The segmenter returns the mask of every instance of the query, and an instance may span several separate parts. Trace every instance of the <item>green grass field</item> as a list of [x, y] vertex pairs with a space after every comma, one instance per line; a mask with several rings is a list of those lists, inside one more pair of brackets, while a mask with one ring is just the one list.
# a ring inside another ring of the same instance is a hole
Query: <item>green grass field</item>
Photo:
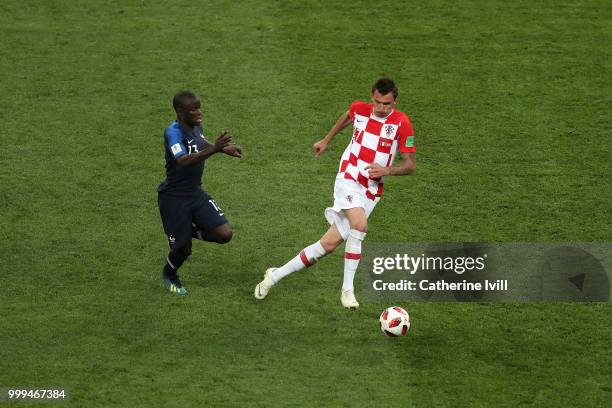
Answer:
[[[255, 302], [251, 292], [267, 267], [282, 264], [326, 230], [323, 209], [331, 203], [333, 179], [349, 133], [340, 134], [320, 161], [313, 160], [310, 149], [354, 99], [368, 99], [371, 83], [381, 74], [394, 78], [400, 86], [398, 105], [413, 121], [418, 149], [417, 176], [393, 178], [386, 183], [385, 196], [371, 218], [368, 242], [488, 241], [497, 242], [611, 242], [612, 223], [612, 119], [612, 5], [607, 1], [424, 2], [258, 1], [5, 1], [0, 2], [0, 67], [2, 132], [0, 206], [1, 262], [0, 387], [60, 387], [70, 390], [70, 401], [60, 406], [96, 407], [307, 406], [421, 406], [425, 407], [606, 406], [612, 399], [612, 308], [610, 304], [530, 303], [403, 303], [414, 318], [409, 338], [387, 340], [378, 329], [377, 315], [389, 304], [364, 302], [353, 314], [339, 307], [343, 254], [333, 254], [313, 268], [285, 279], [264, 302]], [[171, 96], [184, 87], [201, 94], [209, 137], [229, 128], [245, 152], [242, 160], [218, 156], [208, 160], [204, 186], [223, 207], [235, 230], [234, 240], [224, 247], [194, 242], [194, 253], [181, 272], [190, 297], [180, 299], [163, 291], [159, 277], [167, 248], [157, 209], [156, 186], [163, 178], [162, 130], [173, 118]]]

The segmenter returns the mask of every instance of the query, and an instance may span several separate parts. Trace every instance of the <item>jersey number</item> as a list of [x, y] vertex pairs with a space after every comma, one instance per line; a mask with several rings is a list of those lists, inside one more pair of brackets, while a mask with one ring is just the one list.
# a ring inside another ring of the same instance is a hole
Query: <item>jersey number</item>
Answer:
[[188, 145], [189, 149], [189, 154], [196, 153], [198, 153], [198, 150], [196, 145]]
[[224, 214], [220, 208], [214, 200], [210, 199], [208, 200], [215, 209], [218, 213], [218, 214], [222, 216]]

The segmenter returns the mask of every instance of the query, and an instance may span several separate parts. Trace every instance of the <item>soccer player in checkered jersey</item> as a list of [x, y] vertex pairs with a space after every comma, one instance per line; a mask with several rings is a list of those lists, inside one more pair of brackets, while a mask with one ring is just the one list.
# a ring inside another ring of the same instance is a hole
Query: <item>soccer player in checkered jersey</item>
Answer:
[[[406, 114], [395, 109], [398, 90], [393, 80], [381, 77], [372, 87], [371, 102], [357, 101], [351, 104], [347, 112], [343, 113], [325, 137], [314, 144], [314, 154], [317, 159], [326, 149], [335, 136], [351, 123], [353, 124], [352, 138], [342, 156], [334, 188], [334, 205], [325, 210], [325, 217], [331, 226], [318, 241], [306, 247], [296, 256], [283, 266], [266, 270], [263, 280], [256, 286], [254, 295], [258, 299], [263, 299], [278, 281], [290, 274], [313, 265], [320, 258], [333, 251], [345, 240], [344, 276], [341, 294], [341, 303], [345, 308], [355, 309], [360, 306], [355, 297], [353, 281], [361, 256], [361, 247], [367, 231], [367, 220], [382, 195], [384, 178], [390, 176], [410, 175], [415, 172], [416, 166], [414, 136], [411, 124]], [[397, 164], [393, 164], [398, 151], [403, 160]]]

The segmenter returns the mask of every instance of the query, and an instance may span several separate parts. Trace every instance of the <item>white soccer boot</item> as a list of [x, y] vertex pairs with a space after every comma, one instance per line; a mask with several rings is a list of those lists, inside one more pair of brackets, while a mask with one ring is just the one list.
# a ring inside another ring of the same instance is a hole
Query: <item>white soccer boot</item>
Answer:
[[343, 307], [350, 309], [355, 309], [359, 308], [359, 304], [356, 299], [353, 290], [345, 290], [341, 292], [341, 302]]
[[264, 299], [267, 295], [270, 290], [275, 284], [271, 276], [274, 270], [278, 268], [270, 268], [265, 271], [264, 278], [255, 288], [254, 295], [256, 299]]

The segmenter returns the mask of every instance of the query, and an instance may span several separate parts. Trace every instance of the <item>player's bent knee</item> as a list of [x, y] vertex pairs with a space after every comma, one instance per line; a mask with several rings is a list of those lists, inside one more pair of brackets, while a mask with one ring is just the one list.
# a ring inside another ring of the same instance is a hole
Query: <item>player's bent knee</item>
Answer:
[[356, 230], [360, 232], [367, 233], [367, 222], [365, 221], [363, 222], [357, 222], [353, 225], [351, 227], [352, 230]]
[[230, 229], [228, 232], [224, 232], [219, 238], [219, 242], [223, 244], [230, 242], [233, 236], [233, 233]]
[[216, 239], [218, 243], [223, 244], [230, 242], [233, 236], [233, 232], [231, 226], [228, 224], [224, 224], [216, 229], [215, 231]]

